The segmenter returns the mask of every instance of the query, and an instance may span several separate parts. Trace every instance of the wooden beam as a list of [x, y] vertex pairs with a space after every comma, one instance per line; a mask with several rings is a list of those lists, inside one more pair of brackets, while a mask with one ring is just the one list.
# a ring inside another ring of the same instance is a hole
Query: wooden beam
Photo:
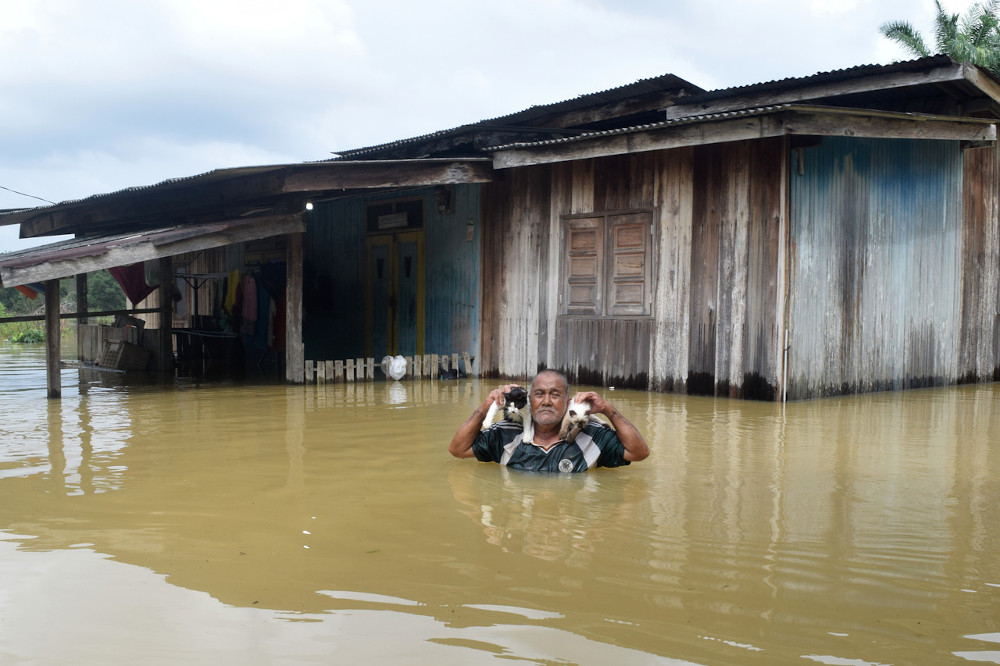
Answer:
[[[297, 213], [291, 215], [271, 216], [186, 228], [173, 240], [167, 239], [159, 231], [139, 233], [127, 242], [119, 242], [85, 256], [60, 259], [26, 265], [0, 261], [0, 285], [10, 287], [91, 272], [98, 270], [213, 248], [290, 233], [304, 232], [305, 224], [301, 215]], [[38, 252], [44, 252], [46, 248], [38, 248]]]
[[668, 149], [797, 134], [806, 135], [987, 141], [996, 140], [996, 127], [990, 120], [856, 110], [840, 110], [821, 107], [789, 106], [756, 114], [663, 125], [654, 129], [617, 134], [607, 134], [561, 143], [497, 151], [494, 156], [494, 168], [500, 169]]
[[920, 85], [950, 83], [967, 80], [969, 74], [961, 64], [957, 63], [927, 71], [911, 71], [862, 76], [840, 81], [827, 81], [810, 85], [797, 86], [786, 90], [767, 90], [751, 91], [742, 94], [686, 104], [680, 103], [666, 109], [666, 118], [675, 119], [695, 115], [709, 114], [788, 103], [803, 102], [829, 97], [871, 92], [880, 92]]
[[1000, 86], [995, 79], [984, 74], [979, 68], [972, 65], [962, 64], [962, 70], [965, 78], [977, 88], [982, 91], [995, 103], [1000, 103]]
[[[120, 309], [114, 310], [60, 313], [60, 319], [80, 319], [82, 324], [88, 317], [94, 317], [111, 316], [120, 314], [133, 315], [137, 314], [158, 313], [160, 308], [139, 308], [141, 309], [123, 310]], [[16, 316], [0, 318], [0, 324], [33, 321], [45, 321], [45, 315], [24, 315], [22, 316]]]
[[51, 399], [59, 399], [61, 395], [61, 380], [60, 357], [61, 348], [60, 331], [60, 288], [58, 279], [53, 279], [45, 282], [45, 302], [46, 372], [47, 396]]
[[289, 233], [286, 252], [286, 346], [285, 354], [286, 380], [291, 383], [302, 384], [305, 380], [304, 376], [303, 303], [302, 298], [303, 288], [304, 242], [305, 233]]
[[352, 162], [348, 161], [321, 164], [305, 169], [294, 169], [285, 179], [284, 192], [312, 192], [342, 189], [368, 189], [423, 186], [442, 184], [475, 183], [491, 182], [492, 178], [492, 164], [488, 158], [472, 160], [413, 160]]

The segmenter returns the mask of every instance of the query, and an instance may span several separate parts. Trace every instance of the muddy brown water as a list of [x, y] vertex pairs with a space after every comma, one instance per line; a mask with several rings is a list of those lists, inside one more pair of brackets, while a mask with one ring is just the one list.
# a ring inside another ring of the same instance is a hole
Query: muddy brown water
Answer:
[[476, 664], [510, 660], [542, 664], [926, 664], [1000, 662], [1000, 388], [997, 384], [864, 396], [779, 405], [623, 391], [604, 391], [646, 435], [654, 454], [642, 464], [579, 475], [531, 475], [447, 456], [451, 434], [493, 385], [477, 379], [296, 387], [140, 379], [117, 373], [64, 369], [62, 400], [46, 400], [43, 350], [2, 345], [0, 349], [0, 662], [88, 664], [128, 663], [245, 664], [320, 663]]

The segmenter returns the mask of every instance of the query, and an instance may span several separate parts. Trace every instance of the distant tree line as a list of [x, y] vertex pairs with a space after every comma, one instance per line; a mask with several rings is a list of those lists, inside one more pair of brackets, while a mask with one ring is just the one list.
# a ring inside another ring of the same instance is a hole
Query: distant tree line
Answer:
[[[117, 282], [108, 271], [102, 270], [87, 274], [87, 298], [89, 311], [100, 311], [124, 309], [126, 302], [124, 293]], [[0, 311], [6, 316], [30, 315], [43, 312], [44, 298], [41, 294], [32, 300], [14, 288], [2, 288], [0, 292]], [[74, 278], [60, 279], [60, 302], [64, 304], [72, 304], [75, 309], [76, 297], [76, 282]]]

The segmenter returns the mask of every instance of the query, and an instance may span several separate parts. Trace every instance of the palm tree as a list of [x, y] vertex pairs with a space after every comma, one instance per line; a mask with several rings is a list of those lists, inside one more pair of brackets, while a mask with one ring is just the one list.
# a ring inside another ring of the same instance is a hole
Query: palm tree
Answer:
[[[1000, 20], [997, 15], [999, 0], [989, 0], [973, 3], [961, 19], [958, 14], [949, 15], [943, 9], [939, 0], [935, 0], [937, 15], [935, 19], [935, 35], [937, 52], [947, 55], [958, 61], [971, 63], [1000, 75]], [[893, 21], [880, 25], [880, 32], [886, 37], [900, 44], [909, 52], [918, 57], [930, 56], [931, 52], [920, 33], [909, 23], [904, 21]]]

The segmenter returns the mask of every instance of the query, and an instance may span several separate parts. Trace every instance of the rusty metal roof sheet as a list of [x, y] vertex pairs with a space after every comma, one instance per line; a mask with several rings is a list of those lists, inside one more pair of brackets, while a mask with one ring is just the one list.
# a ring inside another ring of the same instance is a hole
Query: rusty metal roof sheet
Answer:
[[543, 105], [535, 105], [518, 112], [409, 138], [401, 139], [380, 144], [335, 152], [339, 157], [334, 159], [350, 158], [423, 142], [483, 127], [500, 125], [514, 128], [519, 124], [523, 124], [552, 113], [561, 113], [624, 100], [640, 94], [659, 92], [675, 89], [683, 89], [686, 95], [701, 94], [705, 90], [672, 74], [666, 74], [655, 77], [651, 77], [606, 90], [582, 95], [571, 99]]
[[773, 92], [798, 88], [811, 85], [819, 85], [833, 83], [867, 76], [908, 72], [917, 72], [933, 68], [957, 64], [953, 59], [945, 55], [933, 55], [927, 57], [884, 65], [876, 64], [861, 65], [843, 69], [823, 72], [801, 77], [793, 77], [708, 91], [691, 95], [684, 100], [685, 105], [716, 99], [753, 93]]
[[31, 211], [37, 212], [52, 208], [78, 204], [95, 203], [105, 199], [131, 194], [138, 194], [154, 190], [169, 189], [176, 186], [184, 186], [197, 183], [208, 183], [227, 179], [242, 175], [246, 175], [284, 168], [288, 165], [271, 165], [267, 166], [259, 166], [217, 169], [200, 174], [182, 177], [171, 178], [154, 184], [142, 186], [132, 186], [111, 192], [94, 194], [82, 199], [68, 200], [49, 205], [28, 208], [0, 210], [0, 225], [19, 223], [21, 214]]
[[874, 116], [901, 119], [934, 119], [979, 125], [989, 125], [994, 123], [988, 119], [948, 116], [932, 116], [925, 114], [905, 112], [891, 112], [868, 109], [859, 109], [789, 103], [746, 109], [686, 116], [655, 123], [585, 133], [575, 136], [529, 142], [516, 142], [491, 148], [490, 152], [498, 152], [506, 150], [541, 147], [585, 141], [591, 139], [650, 131], [672, 127], [773, 114], [790, 111], [809, 112], [818, 111], [846, 116]]

